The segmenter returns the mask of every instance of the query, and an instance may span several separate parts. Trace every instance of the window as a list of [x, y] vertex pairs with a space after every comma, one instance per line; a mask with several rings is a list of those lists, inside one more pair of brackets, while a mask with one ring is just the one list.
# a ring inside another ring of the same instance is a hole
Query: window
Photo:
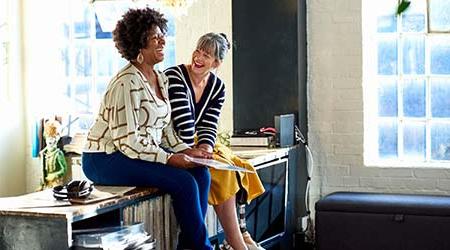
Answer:
[[8, 61], [9, 41], [10, 33], [9, 35], [8, 13], [9, 8], [8, 3], [10, 2], [5, 0], [0, 2], [0, 103], [7, 98], [7, 91], [9, 71], [8, 68], [9, 64]]
[[[144, 7], [148, 3], [159, 4], [151, 1], [98, 1], [94, 3], [90, 1], [68, 0], [62, 0], [50, 3], [59, 11], [53, 11], [51, 19], [54, 34], [52, 39], [47, 39], [53, 44], [47, 46], [55, 49], [56, 53], [47, 53], [57, 58], [52, 61], [58, 70], [54, 70], [53, 82], [49, 83], [38, 82], [40, 88], [52, 88], [59, 89], [51, 96], [59, 101], [57, 105], [63, 105], [65, 108], [56, 108], [54, 103], [39, 108], [47, 110], [44, 114], [63, 115], [66, 123], [70, 124], [68, 133], [72, 135], [78, 132], [87, 132], [95, 118], [101, 99], [111, 78], [117, 73], [119, 69], [128, 63], [125, 59], [121, 58], [112, 40], [112, 32], [118, 19], [130, 8]], [[162, 71], [166, 66], [175, 64], [174, 19], [169, 13], [163, 12], [168, 20], [168, 28], [165, 51], [166, 56], [164, 62], [157, 65]], [[42, 12], [33, 11], [32, 15], [41, 18]], [[31, 67], [35, 67], [36, 63], [33, 63]], [[150, 6], [158, 9], [158, 6]], [[62, 110], [66, 114], [60, 114]], [[32, 47], [40, 49], [36, 46]]]
[[395, 13], [398, 2], [390, 0], [373, 1], [367, 0], [363, 5], [364, 100], [365, 128], [365, 165], [382, 166], [449, 166], [450, 160], [450, 2], [446, 0], [412, 0], [409, 8], [398, 17]]

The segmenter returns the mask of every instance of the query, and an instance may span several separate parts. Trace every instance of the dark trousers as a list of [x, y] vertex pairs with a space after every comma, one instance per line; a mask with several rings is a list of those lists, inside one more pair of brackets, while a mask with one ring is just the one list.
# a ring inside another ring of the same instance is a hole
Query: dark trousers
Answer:
[[190, 169], [182, 169], [159, 163], [135, 159], [132, 159], [119, 152], [110, 154], [102, 153], [83, 153], [82, 158], [82, 164], [85, 175], [92, 181], [97, 184], [106, 185], [131, 186], [142, 186], [155, 187], [171, 195], [173, 202], [174, 211], [181, 229], [178, 248], [186, 248], [199, 250], [208, 249], [212, 249], [211, 245], [209, 241], [205, 221], [207, 206], [208, 194], [210, 186], [210, 175], [207, 167], [198, 167]]

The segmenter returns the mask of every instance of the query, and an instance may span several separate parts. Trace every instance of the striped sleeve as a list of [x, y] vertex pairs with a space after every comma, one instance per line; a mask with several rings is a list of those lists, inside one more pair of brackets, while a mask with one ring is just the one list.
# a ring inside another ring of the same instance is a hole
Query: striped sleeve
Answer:
[[195, 126], [194, 113], [190, 105], [189, 96], [189, 91], [188, 91], [185, 78], [179, 66], [166, 69], [165, 73], [168, 78], [169, 82], [169, 97], [171, 105], [172, 111], [172, 118], [173, 126], [178, 135], [187, 145], [192, 146], [194, 145]]
[[225, 100], [225, 86], [223, 82], [217, 77], [212, 90], [211, 98], [209, 101], [201, 119], [198, 121], [197, 126], [198, 144], [207, 144], [214, 147], [217, 135], [218, 123], [222, 107]]

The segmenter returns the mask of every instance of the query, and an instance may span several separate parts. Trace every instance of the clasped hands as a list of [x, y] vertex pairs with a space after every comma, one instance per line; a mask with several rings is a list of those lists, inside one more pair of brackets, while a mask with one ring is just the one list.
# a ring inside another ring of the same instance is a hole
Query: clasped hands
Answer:
[[191, 168], [196, 167], [199, 165], [195, 163], [194, 163], [189, 160], [189, 157], [199, 158], [212, 159], [212, 151], [213, 150], [209, 151], [209, 148], [205, 147], [197, 146], [199, 147], [186, 149], [180, 152], [171, 155], [167, 162], [167, 164], [173, 166], [181, 168]]

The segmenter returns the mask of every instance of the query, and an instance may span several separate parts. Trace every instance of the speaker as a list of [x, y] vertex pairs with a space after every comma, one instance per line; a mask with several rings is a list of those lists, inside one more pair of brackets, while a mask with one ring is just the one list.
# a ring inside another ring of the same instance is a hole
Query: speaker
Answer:
[[275, 129], [277, 130], [277, 143], [280, 147], [284, 147], [291, 146], [294, 144], [294, 124], [295, 116], [292, 114], [284, 114], [282, 115], [276, 115], [274, 118]]

